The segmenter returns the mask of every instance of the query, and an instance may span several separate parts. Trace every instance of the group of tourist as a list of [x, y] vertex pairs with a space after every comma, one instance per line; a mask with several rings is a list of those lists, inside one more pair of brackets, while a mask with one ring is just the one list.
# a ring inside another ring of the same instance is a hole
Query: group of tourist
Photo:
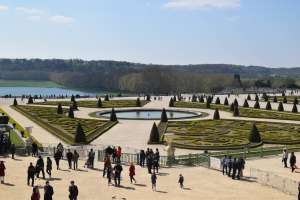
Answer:
[[284, 165], [284, 168], [288, 168], [287, 161], [288, 163], [288, 157], [289, 159], [289, 163], [290, 165], [291, 171], [292, 173], [296, 170], [294, 169], [297, 169], [296, 161], [296, 157], [294, 153], [295, 152], [291, 152], [290, 159], [289, 156], [289, 154], [287, 149], [285, 147], [283, 150], [282, 157], [282, 161]]
[[160, 157], [160, 154], [158, 149], [155, 150], [155, 154], [154, 151], [152, 149], [148, 148], [147, 149], [146, 151], [142, 150], [140, 151], [139, 156], [139, 164], [141, 167], [145, 167], [145, 163], [146, 161], [147, 170], [148, 168], [148, 173], [151, 174], [152, 172], [152, 170], [157, 173], [158, 173]]
[[[49, 181], [46, 181], [44, 188], [44, 200], [51, 200], [53, 199], [54, 191], [53, 187], [50, 185]], [[69, 191], [69, 199], [72, 200], [77, 200], [77, 199], [79, 192], [78, 187], [76, 186], [74, 181], [72, 181], [70, 182]], [[40, 191], [39, 193], [39, 188], [40, 187], [36, 186], [34, 188], [33, 186], [33, 191], [31, 196], [31, 200], [40, 200], [41, 198]]]
[[245, 167], [245, 162], [244, 158], [241, 157], [237, 159], [238, 158], [232, 158], [232, 156], [227, 156], [226, 154], [222, 160], [221, 159], [222, 173], [223, 175], [227, 175], [233, 179], [241, 179], [242, 176], [243, 178], [243, 171]]

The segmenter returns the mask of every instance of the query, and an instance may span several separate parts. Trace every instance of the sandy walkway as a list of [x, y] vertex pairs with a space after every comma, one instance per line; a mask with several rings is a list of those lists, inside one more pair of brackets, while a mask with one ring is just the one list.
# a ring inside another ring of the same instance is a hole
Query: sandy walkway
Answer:
[[[255, 199], [260, 200], [270, 199], [275, 200], [290, 200], [295, 199], [295, 197], [284, 194], [269, 187], [263, 186], [254, 182], [244, 181], [234, 181], [227, 177], [223, 176], [218, 172], [200, 167], [188, 168], [182, 168], [162, 169], [161, 173], [158, 177], [157, 187], [158, 193], [151, 190], [150, 178], [145, 169], [141, 169], [140, 167], [136, 167], [136, 179], [138, 184], [134, 185], [129, 183], [128, 172], [128, 167], [124, 167], [122, 186], [120, 189], [113, 186], [107, 186], [107, 180], [101, 177], [101, 170], [87, 170], [81, 167], [82, 163], [79, 165], [81, 170], [76, 172], [67, 170], [66, 161], [62, 161], [62, 167], [63, 171], [59, 171], [53, 170], [53, 180], [49, 181], [54, 188], [54, 199], [60, 200], [67, 199], [69, 181], [73, 179], [79, 188], [79, 199], [90, 200], [102, 199], [105, 200], [115, 199], [119, 200], [123, 199], [132, 200], [136, 199], [151, 200], [165, 200], [169, 199], [176, 200], [193, 200], [198, 199], [221, 200], [251, 200]], [[26, 186], [26, 172], [29, 161], [35, 162], [34, 158], [20, 157], [18, 162], [10, 159], [4, 159], [7, 168], [6, 175], [6, 182], [11, 185], [0, 185], [0, 197], [5, 197], [5, 199], [14, 200], [29, 199], [33, 188]], [[177, 181], [179, 173], [183, 174], [185, 178], [185, 190], [180, 190]], [[43, 186], [45, 181], [41, 179], [36, 181], [38, 185]], [[96, 168], [102, 169], [102, 163], [97, 163]], [[44, 190], [39, 189], [42, 196]]]

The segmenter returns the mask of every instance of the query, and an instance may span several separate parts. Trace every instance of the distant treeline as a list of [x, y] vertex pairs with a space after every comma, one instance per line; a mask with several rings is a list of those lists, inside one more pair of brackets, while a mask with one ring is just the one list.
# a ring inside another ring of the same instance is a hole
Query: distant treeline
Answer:
[[[279, 68], [269, 68], [253, 66], [246, 67], [244, 66], [220, 64], [194, 65], [149, 65], [136, 63], [113, 61], [87, 61], [81, 60], [43, 59], [0, 59], [0, 79], [9, 80], [43, 80], [52, 81], [68, 87], [87, 89], [99, 89], [107, 91], [118, 91], [148, 93], [189, 92], [218, 92], [225, 88], [261, 86], [264, 87], [286, 87], [293, 86], [298, 87], [296, 77], [300, 75], [300, 68], [291, 68], [287, 69]], [[240, 75], [242, 78], [242, 83], [240, 80]]]

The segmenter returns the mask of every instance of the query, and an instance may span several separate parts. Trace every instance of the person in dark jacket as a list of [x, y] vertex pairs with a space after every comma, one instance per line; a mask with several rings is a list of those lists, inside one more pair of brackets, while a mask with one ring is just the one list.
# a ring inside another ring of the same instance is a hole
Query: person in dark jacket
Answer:
[[297, 167], [296, 166], [296, 155], [295, 157], [294, 152], [292, 152], [290, 158], [290, 166], [292, 170], [293, 173], [294, 171]]
[[34, 184], [34, 178], [36, 170], [32, 163], [30, 163], [30, 164], [27, 171], [27, 185], [29, 185], [30, 181], [31, 178], [31, 185], [33, 188]]
[[183, 189], [184, 187], [183, 182], [184, 184], [184, 178], [182, 174], [180, 174], [179, 177], [178, 183], [180, 184], [180, 188]]
[[51, 161], [50, 157], [47, 157], [46, 171], [50, 178], [51, 178], [52, 164], [52, 159]]
[[140, 157], [139, 164], [142, 168], [143, 167], [145, 166], [145, 155], [146, 157], [145, 152], [144, 150], [141, 150], [139, 156]]
[[233, 157], [229, 156], [228, 161], [228, 176], [231, 176], [231, 173], [233, 165], [232, 166], [233, 162], [232, 158]]
[[54, 193], [53, 187], [49, 184], [49, 181], [46, 181], [46, 185], [44, 187], [44, 200], [52, 200], [52, 197]]
[[75, 150], [74, 149], [73, 158], [73, 169], [76, 170], [78, 169], [78, 163], [79, 155], [77, 151]]
[[45, 178], [44, 163], [44, 162], [41, 156], [39, 156], [39, 157], [36, 164], [36, 175], [38, 179], [39, 177], [40, 172], [42, 172], [43, 178], [44, 180]]
[[157, 177], [154, 171], [151, 176], [152, 190], [155, 191], [156, 191], [156, 187]]
[[245, 160], [241, 157], [240, 157], [237, 162], [238, 163], [238, 167], [237, 171], [238, 169], [237, 175], [237, 179], [239, 179], [243, 176], [243, 172], [245, 165]]
[[32, 144], [32, 156], [35, 157], [38, 155], [38, 146], [34, 141]]
[[235, 179], [236, 177], [237, 170], [238, 168], [238, 164], [236, 158], [234, 158], [232, 164], [232, 179]]
[[74, 181], [71, 181], [69, 188], [69, 199], [72, 200], [77, 200], [78, 195], [79, 193], [78, 188], [74, 183]]
[[121, 173], [123, 169], [120, 163], [118, 162], [114, 167], [114, 176], [115, 186], [120, 186], [121, 177]]
[[61, 157], [62, 159], [62, 155], [61, 151], [56, 151], [54, 155], [55, 163], [56, 161], [57, 170], [59, 170], [60, 169], [59, 164]]
[[15, 155], [16, 149], [15, 144], [12, 144], [10, 150], [12, 158], [13, 160]]
[[73, 154], [69, 149], [66, 155], [68, 161], [69, 169], [72, 169], [72, 166]]

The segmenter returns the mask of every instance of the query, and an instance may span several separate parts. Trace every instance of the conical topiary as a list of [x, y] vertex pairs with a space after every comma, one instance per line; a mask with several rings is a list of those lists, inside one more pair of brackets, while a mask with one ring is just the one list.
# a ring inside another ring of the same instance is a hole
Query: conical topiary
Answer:
[[152, 127], [149, 139], [148, 144], [159, 144], [160, 142], [160, 136], [158, 128], [155, 122], [154, 123]]
[[105, 95], [104, 101], [109, 101], [109, 95]]
[[71, 97], [71, 102], [74, 102], [75, 100], [75, 96], [73, 94]]
[[115, 110], [114, 109], [113, 107], [111, 113], [110, 117], [110, 121], [114, 122], [117, 121], [118, 121]]
[[247, 99], [245, 99], [243, 106], [245, 108], [249, 108], [249, 105]]
[[218, 96], [215, 101], [215, 104], [220, 104], [220, 98]]
[[239, 106], [237, 99], [235, 99], [233, 103], [235, 107], [236, 106]]
[[284, 96], [283, 101], [283, 103], [287, 103], [287, 100], [286, 96]]
[[293, 103], [294, 104], [298, 104], [299, 103], [297, 97], [295, 97]]
[[16, 97], [15, 99], [14, 97], [13, 106], [17, 106], [18, 104]]
[[197, 96], [196, 95], [192, 95], [192, 100], [190, 101], [194, 102], [197, 102]]
[[201, 95], [199, 101], [200, 103], [204, 103], [204, 99], [203, 95]]
[[29, 96], [28, 103], [29, 104], [33, 104], [33, 100], [32, 96]]
[[283, 111], [284, 111], [283, 103], [281, 102], [279, 102], [278, 109], [278, 111], [282, 112]]
[[255, 101], [259, 101], [259, 98], [257, 94], [255, 96]]
[[285, 92], [283, 90], [282, 94], [283, 98], [285, 96]]
[[84, 131], [80, 123], [78, 123], [77, 126], [75, 136], [75, 143], [80, 144], [85, 144], [86, 142], [86, 134], [85, 136]]
[[57, 114], [63, 114], [63, 109], [61, 103], [59, 103], [57, 109]]
[[171, 96], [169, 103], [169, 107], [174, 107], [174, 100]]
[[220, 116], [218, 108], [216, 108], [214, 112], [213, 119], [215, 120], [219, 120], [220, 118]]
[[136, 102], [136, 106], [139, 107], [141, 107], [141, 103], [140, 98], [137, 98]]
[[233, 102], [230, 106], [230, 111], [233, 112], [234, 110], [234, 106]]
[[249, 137], [249, 141], [252, 143], [260, 143], [261, 141], [261, 137], [259, 132], [257, 128], [255, 123], [253, 123], [251, 131]]
[[177, 100], [177, 99], [175, 95], [174, 94], [173, 101], [176, 102]]
[[146, 95], [146, 99], [147, 101], [151, 101], [151, 96], [150, 95]]
[[208, 101], [206, 101], [206, 108], [210, 108], [210, 102]]
[[251, 95], [249, 94], [248, 93], [247, 100], [251, 100]]
[[78, 110], [77, 102], [75, 101], [73, 101], [72, 106], [73, 110]]
[[240, 115], [238, 106], [234, 106], [233, 116], [236, 117], [238, 117]]
[[255, 110], [256, 109], [260, 109], [260, 106], [259, 101], [256, 101], [254, 105]]
[[271, 104], [270, 101], [267, 101], [266, 106], [266, 110], [272, 110]]
[[278, 101], [276, 96], [274, 96], [273, 101], [275, 103]]
[[99, 97], [97, 103], [97, 107], [100, 108], [103, 106], [102, 103], [101, 97]]
[[168, 119], [167, 114], [165, 108], [163, 108], [161, 115], [161, 122], [168, 122]]
[[265, 100], [263, 101], [268, 101], [268, 97], [266, 93], [263, 93], [262, 98]]
[[298, 113], [297, 104], [293, 104], [292, 112], [294, 113]]
[[225, 105], [229, 105], [229, 103], [227, 97], [225, 97], [224, 104]]
[[74, 111], [71, 105], [69, 109], [68, 116], [70, 118], [74, 118]]

